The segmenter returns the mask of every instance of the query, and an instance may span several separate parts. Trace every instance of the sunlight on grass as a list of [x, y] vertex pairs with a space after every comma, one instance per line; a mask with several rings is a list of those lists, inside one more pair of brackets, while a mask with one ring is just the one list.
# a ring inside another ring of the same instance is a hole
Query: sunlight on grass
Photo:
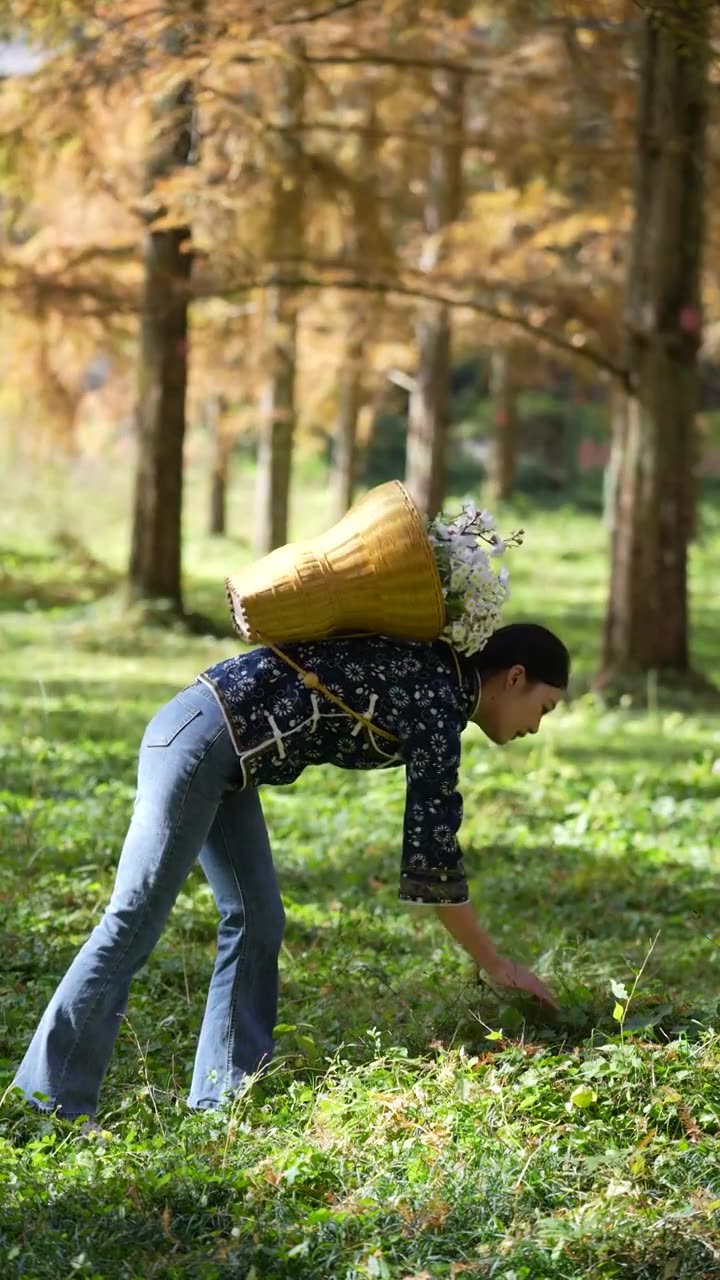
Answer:
[[[680, 710], [665, 704], [608, 706], [587, 693], [557, 708], [538, 737], [498, 751], [472, 725], [465, 734], [463, 843], [473, 899], [501, 949], [534, 966], [562, 999], [554, 1022], [482, 984], [428, 911], [400, 907], [396, 898], [405, 783], [400, 770], [359, 776], [323, 767], [262, 795], [288, 914], [277, 1057], [267, 1076], [223, 1115], [191, 1116], [184, 1105], [215, 946], [216, 908], [199, 870], [190, 877], [151, 962], [136, 982], [103, 1097], [104, 1139], [86, 1139], [68, 1124], [27, 1114], [10, 1095], [0, 1112], [0, 1238], [5, 1276], [41, 1280], [67, 1276], [227, 1280], [231, 1277], [489, 1277], [572, 1280], [584, 1275], [631, 1280], [710, 1277], [720, 1250], [720, 1045], [717, 1038], [720, 953], [717, 913], [720, 723], [702, 703]], [[140, 626], [124, 609], [118, 580], [126, 552], [128, 475], [93, 469], [48, 490], [44, 525], [26, 504], [34, 485], [17, 483], [0, 510], [2, 663], [0, 678], [0, 955], [0, 1093], [7, 1084], [54, 984], [105, 906], [133, 801], [137, 748], [146, 720], [159, 704], [234, 647], [221, 579], [249, 550], [252, 486], [241, 472], [233, 494], [231, 539], [202, 537], [204, 493], [196, 475], [188, 496], [188, 603], [227, 628], [227, 638]], [[605, 588], [604, 532], [598, 519], [567, 508], [514, 518], [510, 507], [501, 525], [526, 524], [528, 541], [512, 560], [512, 616], [547, 620], [569, 638], [583, 679], [594, 670]], [[717, 678], [716, 616], [705, 587], [720, 546], [720, 523], [709, 508], [702, 542], [693, 553], [698, 649]], [[328, 489], [315, 480], [297, 487], [295, 534], [316, 532], [328, 522]], [[620, 1029], [611, 982], [629, 989], [648, 955], [647, 966]], [[64, 556], [51, 538], [68, 526], [76, 541]]]

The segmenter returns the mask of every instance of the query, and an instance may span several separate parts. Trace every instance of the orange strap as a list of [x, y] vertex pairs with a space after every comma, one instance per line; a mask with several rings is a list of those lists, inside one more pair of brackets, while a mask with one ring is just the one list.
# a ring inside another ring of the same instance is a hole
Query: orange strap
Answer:
[[[339, 698], [325, 687], [315, 673], [306, 671], [291, 658], [266, 637], [256, 632], [259, 641], [279, 656], [298, 673], [302, 681], [308, 689], [318, 689], [331, 701], [341, 708], [344, 712], [362, 723], [366, 729], [390, 741], [397, 742], [401, 741], [398, 737], [369, 720], [361, 714], [348, 706]], [[462, 686], [462, 675], [458, 659], [454, 649], [449, 645], [455, 664], [460, 685]], [[360, 638], [369, 633], [352, 633], [352, 636], [334, 636], [333, 639], [346, 638]]]
[[314, 673], [305, 671], [291, 658], [260, 633], [256, 633], [260, 641], [279, 656], [296, 671], [308, 689], [318, 689], [327, 697], [347, 714], [359, 721], [370, 731], [390, 741], [399, 742], [400, 738], [370, 721], [359, 713], [348, 706], [321, 683], [318, 676]]

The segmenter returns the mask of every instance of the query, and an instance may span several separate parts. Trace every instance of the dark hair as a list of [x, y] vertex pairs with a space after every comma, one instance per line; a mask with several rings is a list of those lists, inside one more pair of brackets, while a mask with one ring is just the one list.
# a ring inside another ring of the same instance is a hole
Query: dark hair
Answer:
[[486, 674], [492, 671], [506, 670], [515, 665], [523, 665], [529, 680], [546, 683], [555, 687], [564, 689], [568, 684], [570, 668], [570, 655], [565, 645], [555, 634], [542, 625], [531, 623], [513, 623], [500, 628], [493, 633], [484, 647], [473, 659], [480, 674]]

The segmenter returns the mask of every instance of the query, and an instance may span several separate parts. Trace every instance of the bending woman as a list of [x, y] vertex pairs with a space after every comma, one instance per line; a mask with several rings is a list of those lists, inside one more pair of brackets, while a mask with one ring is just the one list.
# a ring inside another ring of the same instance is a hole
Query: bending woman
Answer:
[[13, 1082], [33, 1106], [68, 1117], [94, 1116], [133, 978], [149, 957], [197, 858], [212, 888], [220, 917], [216, 957], [196, 1054], [188, 1105], [199, 1109], [216, 1107], [271, 1058], [277, 1007], [278, 961], [285, 920], [258, 788], [293, 782], [308, 765], [330, 763], [347, 769], [406, 768], [407, 789], [399, 889], [401, 901], [434, 906], [443, 924], [493, 981], [525, 990], [547, 1005], [555, 1002], [535, 974], [500, 955], [471, 907], [458, 837], [463, 808], [458, 786], [462, 729], [471, 720], [497, 745], [538, 731], [543, 716], [552, 710], [568, 685], [569, 655], [559, 638], [538, 624], [514, 624], [497, 630], [480, 653], [469, 659], [443, 642], [406, 642], [378, 636], [343, 638], [254, 650], [214, 665], [160, 709], [148, 725], [140, 747], [136, 798], [109, 905], [52, 996]]

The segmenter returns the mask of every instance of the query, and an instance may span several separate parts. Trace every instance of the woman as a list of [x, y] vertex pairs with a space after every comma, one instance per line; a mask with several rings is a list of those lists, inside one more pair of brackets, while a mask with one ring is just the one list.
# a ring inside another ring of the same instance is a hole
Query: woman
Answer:
[[461, 656], [445, 642], [422, 643], [363, 636], [257, 649], [216, 664], [163, 707], [148, 724], [140, 747], [137, 795], [108, 908], [52, 996], [13, 1082], [33, 1105], [69, 1118], [94, 1115], [134, 974], [144, 965], [159, 938], [175, 900], [197, 858], [212, 888], [220, 916], [217, 955], [199, 1040], [189, 1098], [191, 1108], [215, 1108], [272, 1056], [284, 914], [258, 791], [259, 785], [292, 782], [308, 764], [331, 763], [350, 770], [406, 766], [407, 792], [400, 876], [400, 900], [434, 906], [443, 924], [495, 983], [518, 987], [552, 1006], [553, 998], [534, 974], [499, 955], [471, 908], [457, 835], [462, 819], [462, 799], [457, 789], [461, 732], [470, 719], [497, 745], [538, 730], [542, 717], [554, 708], [568, 683], [569, 654], [559, 639], [540, 625], [516, 624], [499, 629], [475, 658]]

